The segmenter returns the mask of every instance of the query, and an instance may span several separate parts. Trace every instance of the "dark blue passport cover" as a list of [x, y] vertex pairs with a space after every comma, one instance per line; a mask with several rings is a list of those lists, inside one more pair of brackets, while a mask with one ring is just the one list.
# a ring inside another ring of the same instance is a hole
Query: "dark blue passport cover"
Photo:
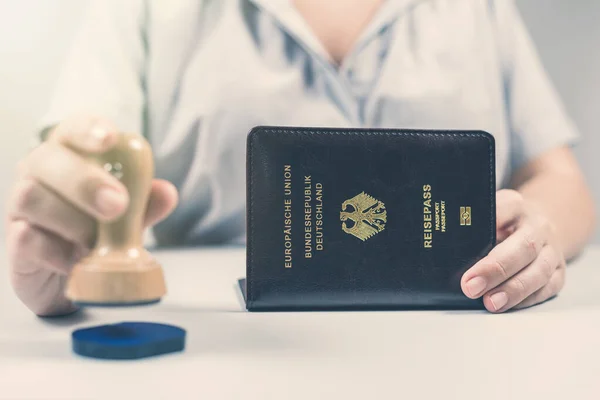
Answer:
[[495, 243], [495, 146], [493, 136], [483, 131], [460, 131], [276, 127], [263, 126], [252, 129], [247, 140], [247, 270], [245, 296], [247, 310], [254, 311], [331, 310], [352, 309], [419, 309], [423, 308], [478, 309], [483, 307], [481, 301], [468, 299], [460, 290], [460, 280], [463, 273], [491, 250]]

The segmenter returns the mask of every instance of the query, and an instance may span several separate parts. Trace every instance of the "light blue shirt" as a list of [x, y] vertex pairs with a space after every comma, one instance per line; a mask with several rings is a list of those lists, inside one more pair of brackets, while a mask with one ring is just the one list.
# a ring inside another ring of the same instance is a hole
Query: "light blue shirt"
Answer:
[[188, 245], [236, 241], [245, 242], [245, 138], [251, 127], [258, 125], [472, 129], [483, 129], [496, 136], [497, 186], [505, 186], [513, 171], [551, 148], [571, 143], [577, 134], [545, 72], [512, 0], [398, 0], [385, 2], [340, 67], [334, 65], [313, 32], [288, 0], [99, 0], [92, 3], [57, 85], [56, 95], [41, 125], [55, 124], [73, 113], [84, 112], [108, 117], [123, 130], [144, 133], [154, 148], [157, 177], [168, 179], [180, 189], [180, 204], [172, 216], [153, 230], [159, 244]]

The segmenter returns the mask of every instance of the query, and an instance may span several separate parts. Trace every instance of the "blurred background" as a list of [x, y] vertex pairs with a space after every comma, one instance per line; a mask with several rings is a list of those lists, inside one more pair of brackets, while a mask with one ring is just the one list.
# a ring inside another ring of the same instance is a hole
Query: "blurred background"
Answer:
[[[0, 194], [0, 206], [5, 210], [6, 194], [14, 178], [17, 162], [28, 151], [36, 124], [43, 113], [51, 94], [54, 82], [78, 25], [78, 20], [88, 0], [0, 0]], [[584, 137], [584, 143], [575, 150], [592, 185], [599, 209], [600, 203], [600, 102], [600, 0], [516, 0], [539, 50], [541, 56], [570, 113]], [[600, 244], [600, 229], [595, 235], [595, 242]], [[0, 235], [4, 234], [4, 223], [0, 227]]]

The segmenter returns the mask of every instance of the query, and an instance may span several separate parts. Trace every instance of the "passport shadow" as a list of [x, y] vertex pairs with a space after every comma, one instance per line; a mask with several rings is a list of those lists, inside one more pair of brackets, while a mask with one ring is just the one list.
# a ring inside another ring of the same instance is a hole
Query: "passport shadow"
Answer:
[[443, 310], [444, 314], [457, 315], [470, 315], [483, 314], [481, 315], [488, 314], [492, 314], [486, 310]]

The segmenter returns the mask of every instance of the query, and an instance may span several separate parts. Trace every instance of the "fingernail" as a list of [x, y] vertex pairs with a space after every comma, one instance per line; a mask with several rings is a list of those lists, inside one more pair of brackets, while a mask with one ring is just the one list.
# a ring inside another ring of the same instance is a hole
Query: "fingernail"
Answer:
[[114, 189], [109, 187], [103, 187], [97, 192], [95, 201], [97, 209], [106, 217], [111, 217], [115, 215], [121, 211], [125, 205], [126, 201], [126, 197], [121, 193]]
[[490, 300], [496, 312], [497, 311], [499, 310], [507, 304], [508, 300], [507, 294], [504, 292], [500, 292], [493, 294], [490, 298]]
[[93, 145], [97, 146], [101, 146], [104, 142], [108, 136], [108, 131], [105, 129], [99, 126], [94, 126], [89, 132], [89, 138]]
[[471, 297], [476, 297], [480, 295], [484, 290], [486, 287], [486, 283], [484, 279], [480, 277], [475, 277], [471, 279], [466, 283], [466, 287], [468, 292]]

